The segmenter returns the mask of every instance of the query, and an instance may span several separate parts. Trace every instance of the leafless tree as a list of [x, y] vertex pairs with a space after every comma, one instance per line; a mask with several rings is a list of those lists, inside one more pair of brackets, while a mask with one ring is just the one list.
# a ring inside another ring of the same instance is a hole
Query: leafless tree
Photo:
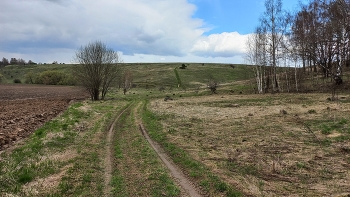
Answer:
[[2, 60], [3, 65], [5, 66], [9, 65], [9, 62], [7, 58], [3, 57]]
[[12, 65], [18, 64], [17, 63], [17, 59], [15, 58], [11, 58], [10, 63]]
[[118, 63], [121, 63], [120, 55], [112, 49], [107, 47], [105, 44], [100, 41], [96, 41], [88, 44], [88, 45], [80, 47], [76, 52], [75, 59], [79, 64], [75, 66], [74, 70], [74, 74], [76, 78], [78, 83], [85, 87], [90, 94], [92, 100], [99, 100], [101, 94], [101, 99], [104, 99], [111, 85], [116, 81], [120, 74], [120, 69]]
[[31, 60], [29, 60], [28, 63], [30, 65], [35, 65], [36, 63]]
[[288, 13], [282, 10], [282, 4], [281, 0], [265, 0], [265, 11], [260, 21], [260, 31], [266, 36], [265, 43], [261, 43], [266, 45], [266, 52], [269, 56], [267, 60], [267, 64], [272, 67], [272, 92], [279, 92], [279, 85], [277, 75], [278, 60], [281, 58], [283, 43], [284, 39], [290, 23]]
[[266, 55], [265, 51], [266, 51], [265, 39], [265, 35], [260, 32], [259, 27], [255, 32], [255, 33], [250, 35], [248, 38], [246, 45], [248, 50], [247, 51], [245, 58], [248, 63], [254, 65], [255, 76], [257, 84], [257, 92], [260, 93], [265, 93], [265, 90], [264, 85], [266, 85]]
[[210, 90], [212, 94], [216, 94], [217, 92], [216, 91], [218, 86], [218, 82], [213, 79], [211, 79], [209, 80], [207, 86], [209, 90], [210, 88]]
[[304, 5], [300, 11], [296, 15], [292, 30], [298, 54], [304, 61], [308, 59], [310, 67], [312, 64], [315, 72], [317, 66], [320, 68], [325, 78], [333, 77], [338, 84], [341, 79], [342, 69], [346, 66], [347, 62], [350, 58], [349, 54], [350, 38], [350, 0], [312, 0], [308, 5]]
[[17, 64], [22, 66], [26, 64], [25, 60], [21, 58], [20, 57], [17, 61]]
[[283, 57], [284, 53], [283, 49], [285, 46], [284, 42], [292, 20], [291, 19], [290, 14], [282, 10], [282, 4], [281, 0], [265, 0], [265, 7], [266, 9], [261, 18], [259, 26], [256, 29], [255, 34], [248, 41], [247, 46], [248, 50], [247, 57], [248, 61], [255, 65], [256, 77], [257, 81], [258, 91], [260, 93], [268, 92], [268, 91], [272, 85], [272, 92], [276, 92], [280, 91], [279, 82], [279, 77], [277, 67], [279, 66], [279, 62]]
[[133, 79], [133, 75], [131, 71], [129, 70], [124, 70], [122, 77], [122, 81], [123, 93], [126, 94], [126, 92], [132, 88]]

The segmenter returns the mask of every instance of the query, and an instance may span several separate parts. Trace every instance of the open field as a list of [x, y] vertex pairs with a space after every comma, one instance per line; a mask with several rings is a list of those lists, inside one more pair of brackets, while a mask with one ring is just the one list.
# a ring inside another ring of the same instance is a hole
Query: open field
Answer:
[[[59, 86], [18, 85], [0, 85], [0, 140], [1, 144], [0, 159], [0, 196], [191, 196], [167, 165], [164, 158], [171, 159], [174, 165], [175, 174], [182, 174], [195, 193], [204, 196], [329, 196], [345, 197], [350, 195], [350, 125], [350, 96], [347, 92], [347, 82], [337, 90], [333, 102], [330, 93], [285, 94], [247, 94], [255, 91], [250, 67], [213, 64], [187, 64], [187, 69], [180, 69], [181, 64], [124, 64], [125, 68], [133, 71], [135, 87], [123, 95], [122, 91], [116, 88], [112, 88], [105, 101], [90, 102], [87, 95], [79, 88]], [[219, 79], [218, 94], [211, 95], [206, 86], [209, 78]], [[25, 72], [21, 68], [7, 67], [5, 77], [11, 76], [22, 79]], [[39, 65], [31, 71], [55, 68], [61, 70], [60, 66], [51, 67]], [[66, 70], [71, 65], [63, 65]], [[19, 143], [12, 143], [20, 139]]]
[[[168, 171], [138, 129], [141, 116], [147, 130], [152, 138], [159, 143], [174, 162], [185, 173], [202, 195], [210, 196], [347, 196], [350, 180], [348, 169], [350, 165], [350, 134], [349, 123], [350, 95], [339, 95], [337, 101], [328, 101], [329, 94], [301, 94], [233, 95], [227, 94], [192, 96], [186, 96], [184, 91], [184, 96], [165, 101], [160, 93], [146, 105], [142, 104], [144, 99], [149, 100], [144, 96], [130, 94], [123, 96], [117, 93], [107, 101], [95, 102], [79, 102], [73, 105], [64, 113], [46, 124], [29, 138], [15, 147], [2, 153], [0, 159], [1, 172], [0, 183], [4, 185], [0, 194], [16, 194], [22, 196], [38, 195], [43, 197], [49, 192], [55, 196], [62, 194], [69, 196], [108, 193], [119, 196], [144, 196], [187, 196], [171, 177]], [[125, 111], [116, 122], [110, 144], [106, 138], [108, 129], [115, 118], [123, 110]], [[110, 153], [112, 166], [106, 176], [107, 148], [112, 148]], [[105, 180], [110, 180], [111, 184], [106, 185]], [[42, 171], [44, 165], [48, 171]]]
[[87, 94], [82, 90], [76, 87], [54, 86], [23, 85], [0, 85], [0, 150], [7, 147], [10, 144], [20, 139], [27, 137], [46, 122], [50, 120], [66, 109], [69, 105], [71, 101], [85, 99], [87, 98]]
[[350, 164], [350, 99], [349, 95], [339, 96], [340, 100], [336, 102], [327, 101], [329, 94], [277, 94], [275, 95], [219, 95], [196, 97], [180, 98], [173, 101], [153, 100], [149, 107], [157, 114], [163, 126], [163, 133], [169, 141], [189, 153], [191, 157], [199, 161], [230, 185], [234, 186], [248, 196], [349, 196], [350, 180], [349, 168]]

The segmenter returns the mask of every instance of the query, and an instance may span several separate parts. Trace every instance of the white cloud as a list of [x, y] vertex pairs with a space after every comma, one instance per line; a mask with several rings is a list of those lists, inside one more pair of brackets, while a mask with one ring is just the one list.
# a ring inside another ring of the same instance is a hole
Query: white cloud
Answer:
[[190, 54], [183, 57], [175, 56], [163, 56], [151, 55], [139, 54], [135, 54], [131, 56], [129, 55], [122, 55], [123, 58], [125, 63], [135, 62], [138, 63], [142, 62], [155, 63], [161, 63], [178, 62], [199, 63], [231, 63], [229, 64], [236, 63], [243, 63], [244, 59], [240, 56], [222, 57], [205, 57], [201, 56], [191, 55]]
[[[230, 57], [241, 54], [243, 50], [245, 36], [234, 32], [202, 36], [206, 29], [204, 20], [192, 18], [197, 7], [186, 0], [78, 0], [12, 0], [10, 1], [0, 1], [1, 12], [0, 13], [0, 56], [11, 58], [13, 54], [18, 58], [30, 59], [37, 62], [46, 62], [55, 61], [68, 63], [72, 61], [75, 49], [91, 41], [100, 40], [116, 50], [122, 52], [129, 60], [140, 60], [140, 53], [151, 59], [158, 59], [162, 61], [180, 60], [187, 61], [196, 60], [205, 62], [205, 57]], [[219, 61], [232, 61], [225, 58]], [[209, 58], [208, 61], [213, 61]]]
[[246, 50], [245, 47], [246, 40], [248, 36], [249, 35], [240, 35], [239, 33], [235, 32], [224, 32], [220, 34], [212, 34], [206, 37], [203, 37], [197, 40], [197, 41], [194, 45], [191, 50], [192, 53], [200, 56], [217, 57], [230, 57], [244, 54]]

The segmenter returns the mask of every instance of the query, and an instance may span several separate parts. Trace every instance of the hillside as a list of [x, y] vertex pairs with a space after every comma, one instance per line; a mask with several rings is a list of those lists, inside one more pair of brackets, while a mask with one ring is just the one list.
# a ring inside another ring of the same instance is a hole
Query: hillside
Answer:
[[[243, 65], [200, 63], [184, 63], [187, 67], [184, 69], [180, 69], [183, 63], [122, 63], [122, 68], [132, 71], [133, 77], [133, 83], [136, 88], [149, 89], [170, 89], [174, 88], [189, 89], [196, 89], [205, 87], [209, 80], [212, 79], [218, 82], [222, 86], [229, 84], [231, 85], [235, 82], [251, 79], [254, 75], [252, 67]], [[14, 83], [14, 79], [18, 79], [23, 83], [25, 83], [26, 74], [31, 72], [37, 75], [44, 71], [51, 70], [64, 72], [66, 74], [71, 75], [72, 64], [46, 64], [44, 65], [28, 65], [24, 66], [10, 65], [0, 69], [0, 72], [3, 76], [2, 83]], [[182, 86], [178, 88], [178, 81], [175, 72], [175, 67], [177, 71], [182, 84]]]

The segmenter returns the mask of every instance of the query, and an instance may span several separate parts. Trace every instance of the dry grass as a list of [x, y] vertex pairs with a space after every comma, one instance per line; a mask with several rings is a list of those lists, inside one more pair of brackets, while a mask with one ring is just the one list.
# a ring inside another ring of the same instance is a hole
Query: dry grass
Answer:
[[[154, 100], [151, 104], [151, 108], [156, 112], [164, 115], [162, 120], [164, 131], [168, 133], [172, 142], [180, 146], [189, 152], [193, 158], [198, 159], [230, 184], [235, 186], [245, 193], [255, 196], [341, 196], [349, 193], [350, 183], [350, 174], [348, 170], [350, 166], [350, 145], [349, 141], [350, 131], [350, 105], [348, 96], [340, 96], [341, 100], [337, 102], [327, 102], [328, 94], [278, 94], [274, 95], [220, 95], [186, 98], [165, 102], [161, 100]], [[323, 126], [331, 129], [324, 134]]]

